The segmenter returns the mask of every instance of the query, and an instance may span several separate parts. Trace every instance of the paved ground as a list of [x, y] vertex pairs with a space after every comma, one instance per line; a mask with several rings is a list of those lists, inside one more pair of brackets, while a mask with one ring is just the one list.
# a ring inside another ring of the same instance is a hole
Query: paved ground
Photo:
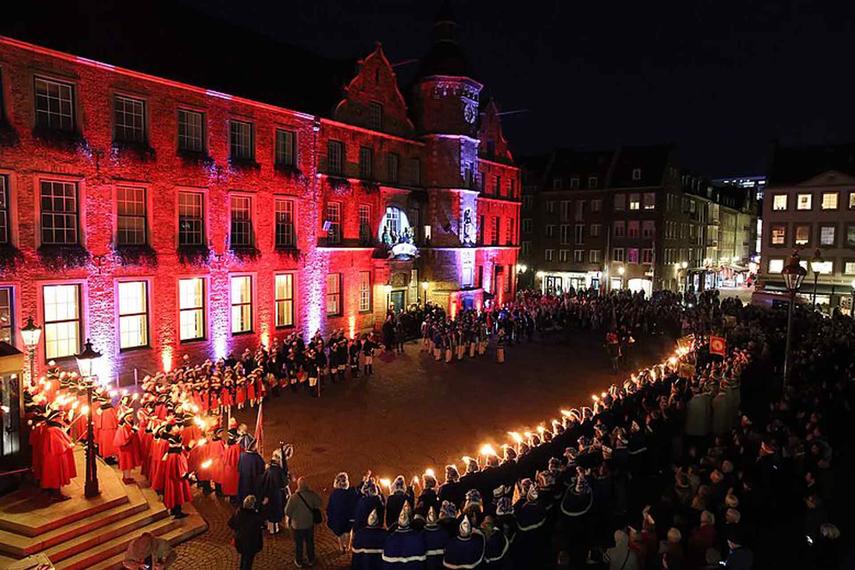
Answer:
[[[345, 469], [354, 481], [370, 468], [381, 478], [403, 474], [408, 479], [432, 466], [440, 477], [447, 462], [460, 462], [461, 455], [474, 455], [482, 443], [505, 444], [507, 430], [522, 431], [559, 415], [559, 408], [589, 403], [591, 394], [604, 390], [613, 380], [600, 339], [578, 334], [564, 342], [534, 343], [511, 347], [504, 365], [497, 364], [491, 353], [480, 359], [441, 364], [419, 351], [419, 345], [410, 342], [404, 355], [375, 365], [375, 377], [327, 387], [321, 399], [312, 399], [306, 393], [290, 394], [265, 402], [264, 421], [267, 446], [282, 440], [295, 444], [295, 455], [290, 464], [293, 476], [307, 476], [313, 488], [326, 494], [336, 473]], [[179, 547], [175, 570], [237, 568], [238, 562], [226, 523], [232, 509], [225, 501], [200, 496], [193, 502], [209, 523], [209, 532]], [[264, 551], [256, 558], [256, 568], [293, 568], [293, 543], [287, 534], [265, 539]], [[319, 567], [339, 568], [348, 566], [350, 558], [337, 553], [335, 539], [325, 526], [316, 535]], [[641, 343], [629, 357], [635, 367], [660, 361], [672, 345], [660, 336]], [[255, 411], [244, 412], [237, 417], [252, 427], [255, 421]]]

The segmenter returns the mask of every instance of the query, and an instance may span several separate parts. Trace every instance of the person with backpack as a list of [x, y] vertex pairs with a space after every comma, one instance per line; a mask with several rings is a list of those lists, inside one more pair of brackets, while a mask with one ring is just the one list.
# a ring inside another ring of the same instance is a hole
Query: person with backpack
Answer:
[[308, 481], [301, 477], [297, 480], [297, 491], [289, 498], [284, 511], [288, 528], [293, 530], [295, 545], [295, 564], [298, 568], [302, 568], [314, 565], [315, 561], [314, 534], [314, 526], [323, 522], [323, 516], [321, 511], [322, 503], [320, 496], [309, 488]]

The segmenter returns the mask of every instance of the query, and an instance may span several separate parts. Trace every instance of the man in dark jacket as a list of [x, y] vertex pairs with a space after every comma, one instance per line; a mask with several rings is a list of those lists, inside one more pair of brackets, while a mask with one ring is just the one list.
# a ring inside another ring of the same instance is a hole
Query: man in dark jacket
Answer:
[[240, 556], [240, 570], [251, 570], [254, 558], [262, 549], [263, 541], [263, 531], [265, 524], [265, 515], [256, 508], [256, 499], [255, 495], [249, 495], [244, 500], [241, 508], [237, 509], [228, 522], [229, 526], [234, 532], [235, 547]]

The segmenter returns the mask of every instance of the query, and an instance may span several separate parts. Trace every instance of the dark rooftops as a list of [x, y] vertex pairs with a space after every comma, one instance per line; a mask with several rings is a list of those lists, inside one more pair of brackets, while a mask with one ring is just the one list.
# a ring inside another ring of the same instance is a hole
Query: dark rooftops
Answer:
[[855, 143], [846, 144], [788, 147], [778, 146], [774, 148], [767, 178], [767, 186], [798, 184], [825, 172], [832, 170], [855, 176]]

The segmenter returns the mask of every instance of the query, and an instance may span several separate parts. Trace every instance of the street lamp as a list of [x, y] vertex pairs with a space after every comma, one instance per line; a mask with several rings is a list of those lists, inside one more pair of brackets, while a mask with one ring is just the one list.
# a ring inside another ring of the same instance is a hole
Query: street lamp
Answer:
[[75, 356], [80, 374], [87, 394], [87, 404], [89, 411], [87, 415], [87, 437], [86, 458], [85, 498], [91, 498], [100, 495], [94, 446], [94, 429], [92, 417], [93, 411], [92, 402], [93, 380], [93, 368], [102, 355], [92, 348], [91, 342], [87, 338], [83, 350]]
[[429, 282], [424, 280], [421, 284], [422, 288], [424, 292], [424, 301], [423, 303], [426, 307], [427, 299], [427, 295], [429, 287]]
[[35, 384], [35, 352], [41, 336], [42, 328], [34, 324], [32, 316], [29, 316], [25, 326], [21, 328], [21, 334], [24, 344], [28, 350], [29, 362], [29, 381], [31, 386]]
[[817, 289], [819, 276], [823, 268], [824, 262], [822, 258], [820, 249], [816, 249], [815, 254], [810, 264], [814, 275], [813, 304], [814, 311], [816, 310], [817, 302]]
[[786, 265], [782, 270], [781, 274], [785, 282], [786, 287], [790, 294], [790, 301], [788, 310], [787, 331], [785, 350], [783, 388], [785, 391], [789, 380], [791, 368], [791, 353], [792, 319], [796, 295], [808, 271], [801, 266], [798, 252], [794, 252]]

